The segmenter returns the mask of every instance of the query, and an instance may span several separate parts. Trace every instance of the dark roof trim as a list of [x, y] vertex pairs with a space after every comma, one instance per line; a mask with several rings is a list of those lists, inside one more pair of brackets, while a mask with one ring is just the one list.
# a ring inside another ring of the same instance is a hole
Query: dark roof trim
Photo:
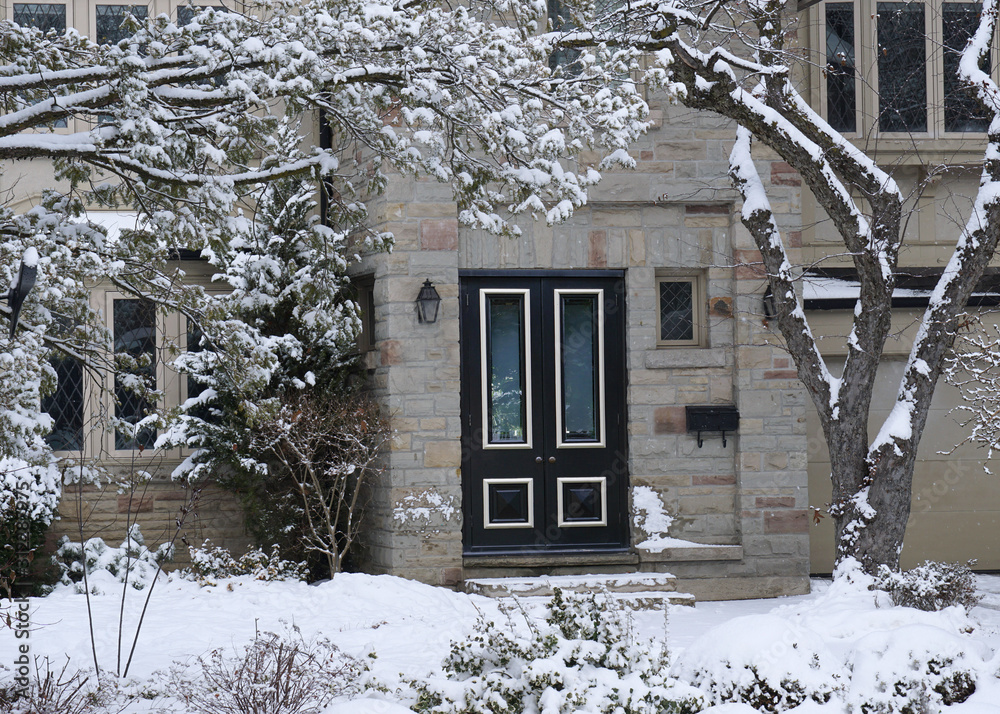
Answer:
[[[893, 295], [892, 308], [924, 308], [928, 305], [930, 296], [943, 271], [941, 268], [905, 268], [898, 271], [896, 275], [896, 285], [897, 291], [909, 293], [904, 295]], [[976, 286], [968, 302], [970, 307], [989, 307], [1000, 306], [1000, 268], [988, 268]], [[857, 302], [856, 297], [837, 297], [804, 299], [804, 310], [853, 310]], [[815, 269], [807, 271], [804, 276], [804, 280], [808, 281], [810, 277], [847, 283], [858, 283], [858, 274], [854, 268], [835, 268], [833, 269]]]

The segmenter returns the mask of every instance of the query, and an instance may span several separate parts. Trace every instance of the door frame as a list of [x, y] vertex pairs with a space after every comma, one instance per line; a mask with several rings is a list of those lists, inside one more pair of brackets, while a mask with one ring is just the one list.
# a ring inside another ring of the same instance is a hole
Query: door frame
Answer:
[[[463, 552], [467, 556], [502, 555], [608, 553], [629, 552], [631, 536], [631, 513], [629, 499], [629, 463], [628, 419], [627, 304], [626, 271], [610, 269], [581, 269], [559, 270], [537, 269], [487, 270], [461, 269], [459, 273], [460, 296], [467, 296], [467, 283], [473, 279], [496, 280], [512, 280], [509, 290], [493, 286], [485, 289], [505, 293], [517, 293], [525, 289], [516, 281], [554, 279], [611, 279], [621, 286], [617, 293], [619, 301], [620, 340], [606, 339], [602, 329], [605, 366], [599, 378], [613, 382], [605, 371], [619, 364], [621, 369], [620, 419], [609, 413], [605, 413], [602, 440], [620, 445], [614, 455], [614, 481], [605, 487], [617, 490], [616, 499], [620, 513], [620, 538], [618, 542], [598, 545], [553, 544], [541, 539], [530, 545], [498, 546], [473, 543], [471, 507], [473, 501], [475, 481], [490, 478], [492, 474], [473, 474], [470, 465], [475, 421], [482, 415], [474, 414], [472, 392], [482, 390], [482, 352], [485, 348], [482, 335], [483, 325], [469, 326], [465, 305], [460, 310], [460, 341], [470, 338], [478, 341], [475, 358], [466, 357], [473, 354], [469, 345], [462, 344], [460, 351], [463, 523]], [[536, 355], [541, 355], [542, 345], [538, 344], [531, 347]], [[557, 292], [573, 292], [574, 289], [558, 288]], [[537, 388], [534, 395], [540, 399], [540, 392]], [[587, 291], [585, 286], [581, 284], [578, 289]], [[543, 526], [533, 523], [536, 529]], [[543, 323], [541, 329], [548, 329]]]

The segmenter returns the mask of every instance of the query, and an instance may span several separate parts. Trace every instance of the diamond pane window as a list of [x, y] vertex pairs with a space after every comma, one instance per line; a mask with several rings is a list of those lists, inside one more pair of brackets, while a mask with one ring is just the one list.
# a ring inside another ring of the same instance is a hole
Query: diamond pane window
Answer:
[[886, 132], [926, 132], [928, 128], [927, 117], [927, 61], [924, 4], [918, 3], [878, 2], [877, 6], [878, 18], [877, 24], [879, 93], [879, 129]]
[[54, 393], [41, 400], [41, 411], [48, 414], [53, 420], [53, 429], [46, 437], [46, 442], [55, 451], [80, 451], [83, 446], [83, 371], [81, 363], [63, 355], [56, 355], [49, 360], [57, 376], [57, 387]]
[[206, 6], [196, 6], [182, 5], [177, 8], [177, 16], [178, 24], [182, 26], [191, 23], [197, 13], [203, 12], [205, 9], [211, 8], [219, 12], [228, 12], [228, 8], [216, 5]]
[[[977, 27], [982, 6], [975, 3], [944, 3], [942, 9], [943, 38], [944, 98], [944, 112], [945, 132], [985, 132], [989, 124], [988, 118], [975, 93], [962, 86], [957, 76], [957, 71], [960, 55]], [[988, 70], [989, 58], [982, 64], [981, 69]]]
[[662, 343], [674, 343], [695, 344], [698, 340], [695, 310], [696, 282], [694, 278], [663, 278], [658, 280], [660, 326], [658, 339]]
[[[60, 34], [66, 31], [66, 6], [62, 4], [13, 3], [13, 19], [15, 23], [24, 27], [33, 27], [45, 32], [53, 32]], [[64, 118], [56, 121], [49, 125], [50, 127], [63, 128], [68, 126], [68, 121]]]
[[845, 2], [826, 4], [826, 50], [827, 118], [832, 127], [839, 131], [856, 132], [856, 109], [857, 105], [855, 71], [855, 49], [854, 4]]
[[100, 44], [115, 44], [131, 35], [124, 26], [127, 15], [131, 15], [138, 20], [145, 20], [149, 14], [146, 6], [138, 5], [96, 5], [96, 41]]
[[14, 22], [21, 26], [36, 28], [45, 32], [53, 31], [57, 33], [63, 33], [66, 29], [66, 5], [60, 4], [14, 3], [14, 11], [13, 16]]
[[[560, 0], [547, 0], [548, 16], [554, 32], [567, 31], [575, 28], [568, 10]], [[549, 58], [549, 66], [554, 71], [562, 67], [569, 67], [580, 57], [580, 51], [573, 49], [561, 49], [552, 53]]]
[[[202, 343], [203, 333], [198, 324], [188, 319], [186, 334], [186, 348], [188, 352], [200, 352], [205, 349]], [[190, 399], [199, 396], [208, 387], [189, 374], [186, 378], [186, 397]], [[211, 411], [206, 405], [200, 405], [187, 412], [192, 416], [206, 421], [210, 421]]]
[[[135, 424], [153, 412], [155, 407], [143, 394], [144, 388], [156, 389], [156, 365], [155, 360], [156, 338], [156, 312], [154, 303], [135, 299], [113, 299], [113, 328], [115, 353], [131, 356], [138, 361], [138, 365], [128, 371], [116, 373], [115, 379], [116, 417], [130, 424]], [[134, 435], [120, 431], [115, 433], [115, 449], [120, 450], [144, 449], [152, 446], [156, 438], [156, 429], [144, 428]]]

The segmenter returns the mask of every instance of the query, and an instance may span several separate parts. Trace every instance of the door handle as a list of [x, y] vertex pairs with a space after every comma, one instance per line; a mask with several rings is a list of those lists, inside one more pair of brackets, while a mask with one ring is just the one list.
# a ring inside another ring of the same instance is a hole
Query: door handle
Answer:
[[535, 459], [536, 464], [537, 463], [541, 463], [543, 462], [543, 458], [541, 456], [537, 456]]
[[549, 463], [555, 463], [556, 461], [556, 457], [552, 456], [551, 455], [548, 459]]

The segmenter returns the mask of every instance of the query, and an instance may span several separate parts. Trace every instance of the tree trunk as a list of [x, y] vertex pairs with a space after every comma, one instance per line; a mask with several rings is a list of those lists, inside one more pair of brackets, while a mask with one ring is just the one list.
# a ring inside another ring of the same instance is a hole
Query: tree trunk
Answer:
[[851, 556], [859, 561], [865, 571], [874, 574], [883, 564], [893, 569], [897, 568], [911, 506], [911, 489], [915, 460], [915, 449], [891, 459], [885, 459], [872, 467], [865, 461], [860, 468], [847, 473], [834, 469], [831, 475], [835, 495], [831, 510], [834, 520], [838, 562]]

